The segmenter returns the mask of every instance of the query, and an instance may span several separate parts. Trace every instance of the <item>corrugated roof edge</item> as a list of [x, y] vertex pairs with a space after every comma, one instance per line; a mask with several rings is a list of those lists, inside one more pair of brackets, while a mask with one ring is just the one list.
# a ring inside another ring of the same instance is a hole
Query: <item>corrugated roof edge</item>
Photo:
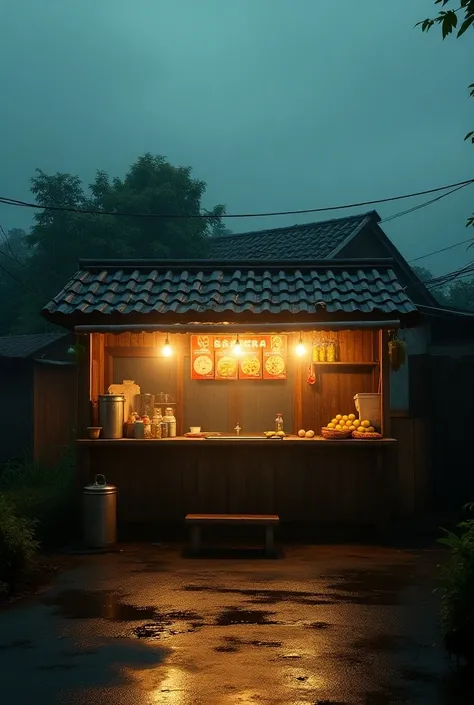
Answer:
[[137, 259], [133, 260], [121, 259], [106, 259], [102, 260], [84, 259], [79, 260], [79, 271], [101, 271], [113, 269], [160, 269], [164, 270], [173, 269], [186, 269], [199, 270], [206, 269], [219, 270], [224, 269], [236, 271], [240, 268], [269, 269], [312, 269], [316, 268], [327, 269], [358, 269], [367, 267], [391, 268], [394, 263], [394, 258], [360, 259], [349, 258], [345, 259], [330, 260], [326, 259], [314, 260], [264, 260], [260, 259], [240, 260], [166, 260]]
[[[330, 223], [361, 219], [363, 224], [359, 227], [364, 227], [370, 219], [377, 223], [381, 222], [381, 217], [376, 210], [372, 210], [365, 213], [347, 216], [342, 216], [325, 220], [317, 221], [311, 221], [304, 223], [282, 226], [275, 228], [267, 228], [259, 230], [247, 231], [239, 233], [233, 233], [229, 235], [224, 235], [213, 238], [213, 241], [226, 241], [230, 239], [238, 238], [248, 236], [257, 236], [269, 233], [276, 233], [287, 230], [302, 229], [312, 226], [323, 226]], [[348, 238], [349, 241], [355, 234], [351, 234]]]

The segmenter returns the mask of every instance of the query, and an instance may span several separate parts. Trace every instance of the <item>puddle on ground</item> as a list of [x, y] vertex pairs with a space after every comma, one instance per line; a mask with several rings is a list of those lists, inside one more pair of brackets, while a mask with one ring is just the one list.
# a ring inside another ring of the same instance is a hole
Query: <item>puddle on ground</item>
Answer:
[[142, 607], [121, 602], [120, 595], [106, 591], [67, 590], [53, 597], [45, 599], [43, 603], [57, 607], [58, 614], [71, 619], [86, 619], [101, 618], [113, 621], [141, 621], [147, 619], [153, 619], [156, 615], [157, 611], [155, 607], [147, 606]]
[[247, 640], [232, 636], [222, 638], [224, 643], [214, 648], [215, 652], [237, 652], [243, 647], [268, 648], [279, 648], [282, 646], [282, 642], [276, 641]]
[[204, 623], [199, 615], [190, 611], [171, 611], [167, 612], [155, 613], [153, 621], [136, 627], [133, 631], [133, 636], [140, 639], [149, 639], [154, 640], [179, 634], [192, 633], [204, 627]]
[[306, 625], [306, 628], [309, 628], [317, 630], [324, 630], [330, 628], [331, 625], [329, 623], [321, 621], [316, 621]]
[[226, 608], [217, 618], [215, 624], [218, 626], [243, 625], [262, 625], [277, 624], [268, 618], [275, 613], [261, 610], [245, 610], [238, 608]]
[[327, 585], [327, 589], [336, 591], [329, 596], [336, 601], [345, 601], [353, 604], [374, 605], [391, 605], [400, 604], [400, 592], [414, 581], [413, 566], [407, 565], [389, 567], [387, 571], [378, 570], [370, 571], [345, 571], [335, 574], [323, 576], [325, 580], [336, 581]]
[[[273, 605], [283, 602], [290, 602], [303, 605], [313, 606], [337, 604], [386, 605], [398, 604], [398, 593], [410, 579], [408, 575], [403, 583], [391, 574], [386, 575], [382, 573], [377, 576], [373, 573], [364, 573], [356, 574], [352, 573], [328, 576], [327, 579], [341, 581], [333, 584], [324, 584], [324, 591], [316, 592], [260, 589], [242, 589], [200, 585], [186, 585], [182, 589], [189, 592], [210, 592], [224, 594], [236, 594], [246, 598], [251, 604], [264, 604]], [[380, 575], [385, 575], [386, 581], [382, 582]]]
[[329, 604], [333, 600], [325, 593], [301, 591], [258, 589], [248, 589], [228, 588], [198, 585], [185, 585], [183, 590], [191, 592], [202, 592], [206, 591], [224, 594], [235, 594], [250, 598], [249, 601], [256, 604], [275, 604], [286, 601], [309, 604]]

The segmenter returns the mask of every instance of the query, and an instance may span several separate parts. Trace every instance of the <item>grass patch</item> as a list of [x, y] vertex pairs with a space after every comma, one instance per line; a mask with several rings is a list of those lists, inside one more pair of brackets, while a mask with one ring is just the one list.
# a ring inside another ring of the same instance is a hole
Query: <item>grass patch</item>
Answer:
[[32, 568], [33, 559], [40, 544], [35, 539], [35, 521], [18, 515], [12, 502], [6, 497], [0, 495], [0, 594], [9, 594], [14, 590], [18, 582], [24, 578]]
[[16, 515], [35, 522], [35, 536], [43, 545], [57, 547], [65, 544], [77, 533], [79, 522], [79, 511], [75, 480], [75, 457], [74, 448], [68, 448], [58, 462], [53, 465], [46, 465], [28, 460], [13, 462], [7, 465], [0, 477], [0, 492], [14, 509]]

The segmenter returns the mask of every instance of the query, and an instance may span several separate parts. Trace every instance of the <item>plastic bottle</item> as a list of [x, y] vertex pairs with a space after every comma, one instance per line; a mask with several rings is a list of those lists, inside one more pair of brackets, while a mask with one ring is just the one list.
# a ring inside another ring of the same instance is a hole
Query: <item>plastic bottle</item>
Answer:
[[275, 422], [275, 428], [276, 432], [283, 431], [284, 431], [284, 424], [283, 417], [282, 413], [277, 413], [277, 414]]
[[163, 420], [167, 423], [168, 427], [168, 437], [172, 438], [176, 437], [176, 419], [173, 412], [173, 410], [170, 406], [170, 408], [166, 408], [165, 413]]

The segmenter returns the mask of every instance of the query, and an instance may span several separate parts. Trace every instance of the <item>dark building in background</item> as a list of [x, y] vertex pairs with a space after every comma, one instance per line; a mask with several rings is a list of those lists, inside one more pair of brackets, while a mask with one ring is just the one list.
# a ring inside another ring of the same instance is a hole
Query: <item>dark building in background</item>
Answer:
[[76, 393], [76, 366], [67, 351], [73, 340], [70, 335], [59, 332], [54, 333], [4, 336], [0, 337], [0, 397], [2, 401], [3, 417], [0, 426], [0, 464], [26, 456], [47, 462], [54, 462], [68, 444], [75, 425]]

